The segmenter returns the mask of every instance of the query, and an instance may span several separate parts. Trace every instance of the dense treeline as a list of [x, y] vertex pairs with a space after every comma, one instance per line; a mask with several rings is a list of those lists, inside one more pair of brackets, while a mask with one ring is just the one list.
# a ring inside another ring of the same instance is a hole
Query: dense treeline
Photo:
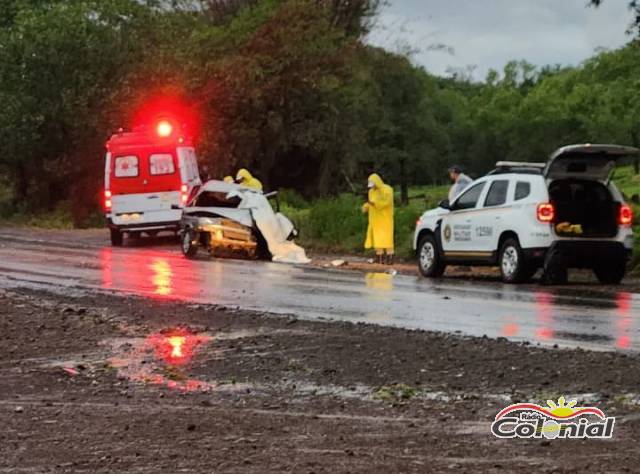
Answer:
[[189, 103], [198, 114], [199, 157], [215, 175], [222, 175], [248, 165], [268, 187], [288, 187], [310, 197], [358, 188], [372, 169], [406, 192], [408, 185], [443, 182], [447, 163], [460, 163], [479, 175], [499, 159], [543, 160], [554, 147], [571, 142], [597, 141], [639, 144], [640, 66], [638, 45], [634, 42], [621, 50], [601, 53], [577, 68], [550, 67], [539, 69], [524, 62], [512, 62], [479, 84], [464, 77], [438, 78], [413, 65], [407, 58], [367, 45], [365, 39], [378, 6], [377, 0], [182, 0], [167, 1], [107, 0], [14, 0], [0, 5], [0, 172], [12, 186], [13, 208], [36, 210], [50, 208], [69, 200], [79, 223], [96, 207], [101, 188], [104, 142], [113, 130], [130, 125], [139, 106], [159, 96], [177, 97]]

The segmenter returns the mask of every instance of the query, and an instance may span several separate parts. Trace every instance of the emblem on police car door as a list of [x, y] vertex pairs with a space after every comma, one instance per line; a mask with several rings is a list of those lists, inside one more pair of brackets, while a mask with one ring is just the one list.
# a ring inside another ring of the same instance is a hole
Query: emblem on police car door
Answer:
[[451, 240], [452, 232], [451, 227], [448, 225], [446, 225], [444, 229], [444, 238], [446, 242], [449, 242]]

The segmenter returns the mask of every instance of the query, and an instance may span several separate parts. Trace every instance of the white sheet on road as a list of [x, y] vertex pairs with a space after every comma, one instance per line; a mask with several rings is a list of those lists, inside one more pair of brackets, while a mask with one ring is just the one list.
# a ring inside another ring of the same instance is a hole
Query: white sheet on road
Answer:
[[311, 260], [307, 257], [304, 249], [293, 242], [287, 239], [293, 228], [290, 222], [284, 215], [275, 213], [266, 197], [261, 193], [250, 191], [240, 190], [236, 193], [242, 200], [237, 209], [249, 209], [256, 224], [266, 241], [270, 252], [272, 255], [272, 261], [277, 262], [297, 264], [303, 264], [310, 263]]

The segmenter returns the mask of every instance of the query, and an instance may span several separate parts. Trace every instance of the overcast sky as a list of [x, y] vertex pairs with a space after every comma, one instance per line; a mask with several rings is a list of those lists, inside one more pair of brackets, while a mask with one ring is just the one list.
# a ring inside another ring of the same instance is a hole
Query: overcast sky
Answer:
[[[625, 32], [632, 19], [627, 0], [608, 0], [598, 9], [585, 7], [589, 0], [389, 0], [390, 5], [384, 8], [369, 39], [371, 43], [394, 51], [415, 50], [413, 60], [435, 74], [446, 75], [448, 68], [464, 68], [470, 65], [478, 66], [473, 77], [483, 79], [490, 68], [500, 69], [511, 59], [524, 59], [536, 65], [554, 64], [575, 65], [592, 56], [597, 48], [616, 48], [631, 40]], [[432, 50], [438, 44], [444, 45], [451, 50]]]

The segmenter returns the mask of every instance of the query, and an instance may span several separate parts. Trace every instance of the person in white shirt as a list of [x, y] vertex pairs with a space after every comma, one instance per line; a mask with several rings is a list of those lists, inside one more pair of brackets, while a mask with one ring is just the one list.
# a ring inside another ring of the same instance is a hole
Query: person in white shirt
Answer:
[[454, 184], [452, 186], [449, 192], [449, 201], [450, 203], [470, 185], [473, 181], [470, 177], [463, 173], [463, 171], [461, 167], [457, 165], [452, 165], [448, 170], [450, 178]]

